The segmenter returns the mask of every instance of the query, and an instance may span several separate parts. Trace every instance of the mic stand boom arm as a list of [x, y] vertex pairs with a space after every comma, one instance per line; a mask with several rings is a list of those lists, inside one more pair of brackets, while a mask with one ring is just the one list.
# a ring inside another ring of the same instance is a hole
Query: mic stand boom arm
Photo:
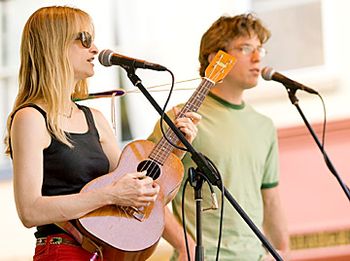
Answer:
[[[215, 172], [209, 164], [203, 155], [195, 150], [191, 144], [186, 140], [184, 136], [181, 132], [164, 112], [164, 120], [186, 148], [191, 155], [192, 160], [195, 162], [198, 168], [207, 178], [210, 183], [218, 187], [224, 194], [227, 199], [246, 223], [252, 230], [266, 248], [276, 260], [283, 261], [283, 260], [271, 244], [261, 232], [258, 228], [244, 211], [235, 200], [231, 194], [226, 189], [222, 184], [219, 178], [214, 174]], [[141, 80], [135, 73], [135, 68], [129, 67], [122, 67], [127, 71], [127, 75], [133, 85], [140, 89], [140, 90], [149, 101], [159, 114], [162, 115], [163, 111], [162, 109], [153, 98], [142, 84]]]
[[349, 189], [338, 174], [336, 170], [323, 147], [320, 142], [317, 136], [313, 130], [311, 126], [307, 120], [300, 107], [298, 99], [295, 95], [297, 90], [296, 89], [292, 89], [285, 85], [286, 88], [288, 93], [289, 98], [292, 104], [295, 105], [305, 124], [317, 145], [324, 157], [326, 164], [328, 168], [335, 177], [346, 195], [349, 201], [350, 201], [350, 191]]

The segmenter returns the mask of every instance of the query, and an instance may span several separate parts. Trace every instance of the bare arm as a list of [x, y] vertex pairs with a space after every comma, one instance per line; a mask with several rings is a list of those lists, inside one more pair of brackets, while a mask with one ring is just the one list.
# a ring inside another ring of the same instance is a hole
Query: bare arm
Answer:
[[[163, 238], [167, 241], [179, 252], [179, 256], [178, 260], [181, 261], [188, 261], [185, 242], [182, 224], [180, 224], [173, 214], [171, 212], [169, 208], [170, 207], [165, 207], [165, 226], [163, 234]], [[191, 260], [194, 260], [195, 248], [195, 243], [192, 237], [188, 234], [187, 233], [188, 242], [189, 240], [189, 245]]]
[[[51, 138], [46, 128], [45, 121], [41, 114], [33, 108], [25, 108], [18, 111], [14, 118], [11, 131], [11, 140], [13, 156], [14, 186], [14, 192], [17, 210], [21, 220], [26, 227], [30, 227], [69, 220], [77, 218], [91, 211], [107, 204], [128, 205], [140, 206], [145, 205], [150, 201], [154, 201], [159, 190], [151, 178], [138, 179], [145, 173], [132, 173], [125, 176], [116, 182], [100, 189], [84, 193], [58, 196], [42, 196], [41, 191], [43, 176], [43, 150], [51, 143]], [[107, 149], [107, 153], [113, 153], [119, 156], [117, 148], [113, 151]], [[107, 158], [114, 158], [108, 154]]]
[[279, 193], [279, 187], [274, 187], [276, 188], [264, 189], [262, 191], [264, 206], [264, 215], [263, 228], [265, 233], [268, 240], [270, 240], [274, 247], [278, 249], [284, 256], [288, 256], [289, 246], [289, 236], [287, 227], [287, 223], [286, 218], [282, 206]]

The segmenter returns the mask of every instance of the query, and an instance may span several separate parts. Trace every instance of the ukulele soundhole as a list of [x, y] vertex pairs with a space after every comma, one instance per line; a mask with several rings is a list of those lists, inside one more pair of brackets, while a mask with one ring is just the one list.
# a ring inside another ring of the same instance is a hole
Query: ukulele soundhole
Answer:
[[160, 176], [160, 169], [159, 165], [155, 162], [151, 160], [145, 160], [141, 162], [140, 163], [137, 168], [137, 171], [141, 172], [142, 171], [146, 170], [147, 172], [147, 176], [152, 177], [154, 181], [155, 180]]

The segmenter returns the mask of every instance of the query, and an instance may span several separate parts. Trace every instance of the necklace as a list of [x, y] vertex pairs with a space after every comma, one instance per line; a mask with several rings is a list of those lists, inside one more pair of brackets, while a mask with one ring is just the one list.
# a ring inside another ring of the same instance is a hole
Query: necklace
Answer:
[[67, 114], [63, 113], [62, 116], [66, 118], [71, 118], [72, 117], [73, 107], [72, 105], [70, 108], [70, 110], [69, 114]]

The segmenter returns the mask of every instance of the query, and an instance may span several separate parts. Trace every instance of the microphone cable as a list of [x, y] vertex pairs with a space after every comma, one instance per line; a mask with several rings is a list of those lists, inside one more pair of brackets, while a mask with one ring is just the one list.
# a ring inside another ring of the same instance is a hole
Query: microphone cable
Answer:
[[[163, 107], [161, 116], [160, 121], [160, 128], [162, 135], [166, 140], [166, 141], [174, 147], [180, 150], [188, 152], [188, 149], [184, 147], [178, 146], [178, 145], [173, 143], [166, 134], [164, 128], [164, 119], [166, 112], [166, 108], [170, 100], [171, 96], [172, 95], [175, 83], [175, 79], [174, 75], [171, 70], [170, 70], [166, 68], [165, 71], [169, 72], [171, 76], [171, 88], [170, 86], [169, 94]], [[176, 120], [176, 116], [175, 114], [175, 118]]]

